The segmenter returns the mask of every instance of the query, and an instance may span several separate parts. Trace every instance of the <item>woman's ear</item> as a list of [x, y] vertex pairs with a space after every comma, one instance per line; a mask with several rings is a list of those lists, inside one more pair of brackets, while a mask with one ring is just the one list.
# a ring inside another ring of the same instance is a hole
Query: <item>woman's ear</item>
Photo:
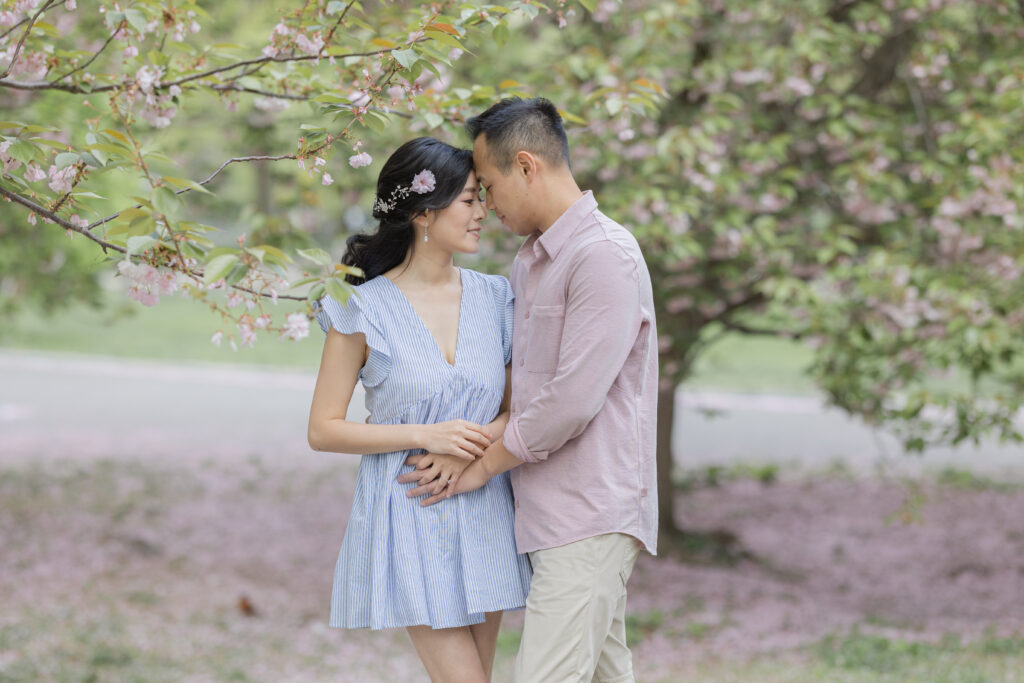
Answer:
[[415, 227], [422, 228], [428, 227], [432, 220], [431, 214], [432, 210], [428, 209], [414, 215], [411, 221]]

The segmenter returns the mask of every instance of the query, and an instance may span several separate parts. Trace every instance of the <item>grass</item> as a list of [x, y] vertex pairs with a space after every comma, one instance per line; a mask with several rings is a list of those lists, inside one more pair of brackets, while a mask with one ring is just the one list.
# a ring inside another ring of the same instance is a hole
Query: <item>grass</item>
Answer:
[[[45, 316], [33, 311], [26, 311], [0, 326], [0, 347], [176, 361], [217, 362], [287, 368], [315, 369], [319, 363], [323, 337], [315, 323], [311, 324], [310, 336], [297, 342], [277, 340], [273, 335], [261, 335], [253, 348], [232, 351], [226, 342], [217, 348], [210, 341], [212, 334], [221, 328], [227, 335], [235, 327], [201, 304], [178, 296], [165, 297], [155, 307], [147, 308], [117, 293], [110, 293], [105, 308], [97, 310], [82, 306]], [[779, 339], [748, 338], [737, 336], [725, 338], [709, 349], [698, 362], [694, 375], [687, 385], [697, 388], [752, 393], [810, 394], [814, 386], [803, 373], [810, 359], [810, 351], [796, 342]], [[282, 301], [278, 307], [267, 307], [278, 324], [287, 313], [302, 309], [298, 302]]]
[[[322, 345], [322, 336], [316, 323], [312, 323], [309, 337], [300, 341], [279, 340], [272, 334], [261, 335], [254, 347], [232, 351], [226, 341], [218, 348], [209, 341], [215, 331], [223, 329], [225, 336], [236, 329], [202, 304], [178, 296], [166, 297], [151, 308], [112, 294], [104, 308], [98, 310], [82, 306], [55, 312], [51, 317], [32, 311], [25, 311], [0, 327], [0, 347], [78, 353], [174, 361], [202, 361], [290, 368], [314, 369], [318, 366]], [[278, 307], [267, 307], [278, 325], [287, 313], [302, 310], [298, 302], [282, 301]]]

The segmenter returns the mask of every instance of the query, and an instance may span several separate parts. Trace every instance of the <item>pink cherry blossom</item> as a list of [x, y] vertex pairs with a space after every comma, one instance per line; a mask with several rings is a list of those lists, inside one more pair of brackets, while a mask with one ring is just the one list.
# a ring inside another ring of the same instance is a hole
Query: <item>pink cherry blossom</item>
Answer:
[[45, 179], [47, 176], [46, 172], [34, 162], [30, 162], [26, 168], [24, 176], [24, 179], [29, 182], [36, 182]]
[[410, 186], [412, 191], [418, 194], [425, 194], [430, 192], [435, 189], [435, 175], [428, 169], [424, 169], [415, 175]]
[[82, 228], [86, 228], [89, 224], [88, 220], [80, 217], [76, 214], [74, 214], [70, 217], [68, 222], [77, 227]]
[[348, 163], [351, 167], [358, 168], [368, 166], [372, 163], [372, 158], [367, 152], [363, 152], [349, 157]]
[[49, 179], [48, 186], [55, 192], [63, 194], [72, 191], [72, 184], [76, 171], [74, 164], [58, 170], [56, 165], [51, 165], [48, 172]]
[[319, 54], [324, 46], [324, 40], [318, 33], [311, 39], [304, 34], [299, 34], [295, 40], [296, 45], [301, 51], [310, 56]]
[[137, 286], [132, 286], [127, 289], [128, 296], [146, 306], [153, 306], [159, 301], [159, 297], [151, 292], [150, 290]]
[[220, 346], [223, 338], [223, 332], [219, 330], [213, 334], [211, 338], [211, 343], [218, 347]]
[[138, 47], [134, 45], [129, 45], [122, 50], [122, 57], [125, 59], [130, 59], [135, 57], [139, 54]]
[[256, 334], [251, 325], [247, 323], [241, 323], [238, 325], [240, 340], [243, 347], [251, 347], [255, 344], [256, 338]]
[[283, 329], [282, 338], [287, 337], [294, 340], [302, 339], [308, 336], [309, 332], [309, 320], [303, 313], [292, 313], [287, 316], [285, 325]]
[[136, 82], [143, 93], [151, 93], [156, 85], [157, 87], [164, 72], [163, 67], [154, 67], [147, 65], [140, 68], [136, 74]]
[[253, 324], [255, 328], [260, 329], [266, 329], [269, 325], [271, 321], [271, 316], [268, 314], [263, 314], [256, 318]]
[[325, 172], [323, 174], [321, 179], [322, 185], [327, 186], [331, 185], [333, 182], [333, 178], [330, 174]]

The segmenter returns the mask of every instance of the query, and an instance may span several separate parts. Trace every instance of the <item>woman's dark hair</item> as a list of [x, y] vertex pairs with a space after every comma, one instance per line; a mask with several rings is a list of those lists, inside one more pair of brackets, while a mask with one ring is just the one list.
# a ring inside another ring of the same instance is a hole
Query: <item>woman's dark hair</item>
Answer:
[[[365, 277], [347, 275], [345, 280], [351, 284], [360, 284], [399, 265], [415, 245], [413, 219], [427, 210], [445, 208], [453, 203], [465, 188], [465, 182], [473, 168], [472, 151], [456, 148], [434, 138], [420, 137], [404, 143], [386, 161], [378, 177], [373, 215], [379, 222], [378, 230], [371, 234], [358, 234], [348, 238], [346, 252], [342, 259], [342, 264], [359, 267], [363, 272]], [[429, 170], [434, 176], [435, 185], [433, 190], [423, 194], [408, 190], [415, 176], [423, 170]]]

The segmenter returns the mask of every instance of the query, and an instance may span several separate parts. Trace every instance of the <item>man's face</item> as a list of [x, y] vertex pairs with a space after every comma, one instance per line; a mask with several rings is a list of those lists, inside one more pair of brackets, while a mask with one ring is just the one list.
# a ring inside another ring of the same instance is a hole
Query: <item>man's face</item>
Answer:
[[527, 200], [525, 183], [514, 167], [508, 175], [504, 174], [492, 162], [484, 135], [478, 135], [474, 142], [473, 153], [475, 170], [481, 186], [485, 193], [485, 201], [487, 209], [493, 210], [501, 222], [515, 234], [522, 236], [527, 236], [536, 230], [529, 218], [529, 204]]

